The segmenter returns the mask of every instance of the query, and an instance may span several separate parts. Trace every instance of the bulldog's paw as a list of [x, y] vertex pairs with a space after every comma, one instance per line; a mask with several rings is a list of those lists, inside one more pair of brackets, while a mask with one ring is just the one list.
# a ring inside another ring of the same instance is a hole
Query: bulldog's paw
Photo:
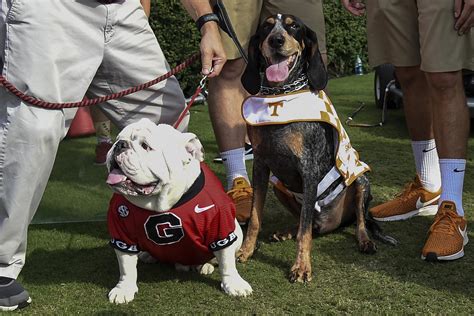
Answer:
[[249, 283], [239, 276], [241, 275], [238, 275], [234, 276], [224, 277], [221, 283], [221, 287], [226, 294], [233, 296], [242, 296], [244, 297], [250, 295], [253, 291]]
[[139, 260], [144, 263], [153, 264], [151, 263], [155, 263], [159, 260], [156, 259], [147, 252], [143, 251], [138, 254], [138, 256]]
[[122, 304], [131, 302], [134, 298], [134, 296], [138, 291], [138, 289], [135, 284], [135, 286], [126, 286], [122, 284], [117, 284], [117, 286], [115, 287], [108, 293], [109, 303]]
[[175, 270], [181, 272], [191, 272], [189, 271], [197, 272], [202, 275], [208, 275], [213, 273], [214, 269], [215, 269], [213, 265], [209, 263], [206, 263], [202, 265], [184, 265], [177, 263], [175, 263]]
[[202, 265], [197, 267], [198, 269], [199, 274], [204, 275], [209, 275], [213, 273], [215, 269], [213, 265], [209, 263], [206, 263]]

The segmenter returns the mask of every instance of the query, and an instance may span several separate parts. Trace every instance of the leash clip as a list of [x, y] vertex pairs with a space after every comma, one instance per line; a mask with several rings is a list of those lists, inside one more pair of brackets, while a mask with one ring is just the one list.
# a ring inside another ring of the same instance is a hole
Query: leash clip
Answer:
[[213, 68], [212, 66], [209, 70], [209, 74], [205, 75], [203, 75], [203, 76], [199, 83], [199, 87], [200, 89], [204, 89], [206, 82], [207, 79], [210, 73], [211, 74], [213, 72]]

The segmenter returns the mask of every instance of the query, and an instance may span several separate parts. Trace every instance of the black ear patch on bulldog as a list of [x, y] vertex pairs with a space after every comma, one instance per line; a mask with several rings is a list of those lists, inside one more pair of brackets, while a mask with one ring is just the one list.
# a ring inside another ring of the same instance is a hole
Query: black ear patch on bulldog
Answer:
[[254, 95], [258, 93], [260, 89], [261, 82], [260, 65], [261, 55], [259, 47], [260, 38], [258, 34], [252, 36], [249, 43], [248, 54], [248, 63], [243, 74], [241, 78], [242, 85], [248, 93]]
[[307, 26], [304, 38], [305, 50], [305, 55], [304, 57], [307, 63], [307, 73], [311, 90], [316, 91], [322, 90], [326, 87], [328, 79], [327, 72], [320, 53], [318, 48], [317, 37], [316, 33], [309, 28]]

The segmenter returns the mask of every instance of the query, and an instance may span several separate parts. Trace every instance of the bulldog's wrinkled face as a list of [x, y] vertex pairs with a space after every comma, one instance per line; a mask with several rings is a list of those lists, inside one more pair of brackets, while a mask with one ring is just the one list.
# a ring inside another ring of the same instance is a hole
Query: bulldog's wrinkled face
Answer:
[[107, 166], [109, 173], [106, 183], [115, 191], [126, 196], [149, 196], [159, 194], [166, 186], [171, 184], [178, 177], [183, 177], [183, 173], [189, 165], [193, 164], [199, 169], [199, 162], [203, 160], [202, 145], [193, 133], [181, 133], [170, 126], [163, 124], [157, 125], [147, 119], [143, 119], [124, 128], [117, 137], [116, 141], [107, 156]]

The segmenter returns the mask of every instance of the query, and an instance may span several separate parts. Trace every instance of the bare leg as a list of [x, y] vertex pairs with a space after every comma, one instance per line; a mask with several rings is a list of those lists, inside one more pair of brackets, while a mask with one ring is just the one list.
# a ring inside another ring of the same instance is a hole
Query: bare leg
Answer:
[[209, 111], [219, 150], [221, 152], [233, 149], [244, 147], [244, 141], [246, 133], [246, 126], [241, 114], [241, 105], [243, 100], [247, 95], [242, 86], [240, 79], [245, 66], [245, 62], [240, 57], [239, 59], [231, 60], [226, 63], [220, 75], [210, 80], [209, 85]]
[[426, 73], [426, 77], [430, 88], [429, 93], [433, 106], [434, 114], [434, 134], [438, 150], [439, 157], [442, 159], [466, 159], [466, 154], [470, 120], [463, 87], [461, 71], [440, 73]]
[[424, 73], [417, 67], [396, 67], [396, 75], [400, 82], [403, 93], [404, 109], [407, 125], [411, 140], [416, 141], [434, 139], [433, 126], [433, 116], [430, 96], [426, 93], [419, 93], [423, 91], [428, 91], [428, 84]]

